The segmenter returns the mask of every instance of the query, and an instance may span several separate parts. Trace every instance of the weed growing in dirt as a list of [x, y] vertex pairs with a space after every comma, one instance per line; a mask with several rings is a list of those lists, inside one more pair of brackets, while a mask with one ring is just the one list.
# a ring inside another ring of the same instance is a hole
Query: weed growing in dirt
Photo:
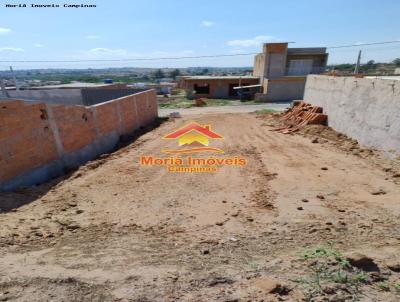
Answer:
[[251, 269], [256, 270], [260, 270], [260, 265], [255, 261], [249, 261], [248, 264], [251, 268]]
[[394, 286], [395, 289], [399, 291], [400, 291], [400, 281], [398, 284], [397, 282]]
[[380, 290], [385, 291], [390, 291], [390, 287], [388, 283], [385, 281], [380, 281], [382, 282], [377, 282], [376, 285]]
[[342, 256], [342, 253], [335, 248], [333, 243], [328, 243], [327, 245], [310, 248], [303, 251], [302, 258], [306, 263], [311, 272], [308, 276], [292, 280], [302, 286], [306, 299], [310, 301], [317, 297], [321, 297], [334, 294], [356, 302], [361, 294], [360, 289], [362, 285], [369, 282], [368, 277], [364, 272], [351, 266], [349, 262]]

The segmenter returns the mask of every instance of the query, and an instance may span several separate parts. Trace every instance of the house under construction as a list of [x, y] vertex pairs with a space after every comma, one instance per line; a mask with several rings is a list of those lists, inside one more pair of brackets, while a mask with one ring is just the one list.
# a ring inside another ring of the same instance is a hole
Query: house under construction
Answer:
[[189, 98], [239, 98], [250, 95], [257, 100], [264, 101], [285, 101], [303, 98], [306, 78], [307, 74], [320, 74], [325, 72], [328, 56], [325, 48], [288, 48], [288, 43], [267, 43], [263, 45], [263, 52], [255, 55], [253, 74], [252, 76], [190, 76], [181, 78], [180, 87], [185, 89]]

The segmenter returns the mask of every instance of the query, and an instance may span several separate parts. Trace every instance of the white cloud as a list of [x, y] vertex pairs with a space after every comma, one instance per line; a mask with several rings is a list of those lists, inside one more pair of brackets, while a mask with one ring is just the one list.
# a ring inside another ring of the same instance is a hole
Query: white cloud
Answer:
[[4, 28], [0, 27], [0, 35], [5, 35], [10, 33], [11, 31], [12, 30], [8, 28]]
[[100, 36], [96, 35], [88, 35], [84, 38], [91, 40], [95, 40], [100, 39]]
[[123, 49], [119, 49], [103, 48], [94, 48], [89, 50], [90, 53], [98, 55], [125, 55], [127, 54], [127, 50]]
[[215, 25], [215, 23], [211, 21], [205, 21], [207, 20], [201, 22], [201, 24], [202, 27], [211, 27]]
[[240, 49], [234, 49], [230, 51], [230, 54], [241, 54], [248, 53], [248, 50]]
[[184, 50], [180, 52], [179, 55], [185, 56], [186, 55], [193, 55], [195, 52], [192, 50]]
[[0, 47], [0, 52], [23, 52], [24, 50], [25, 49], [13, 47]]
[[276, 39], [272, 36], [267, 36], [259, 35], [261, 36], [257, 36], [251, 39], [237, 40], [232, 40], [227, 42], [227, 44], [230, 46], [241, 47], [247, 47], [258, 46], [265, 42], [274, 40]]
[[124, 49], [120, 49], [104, 48], [93, 48], [85, 52], [88, 55], [98, 57], [108, 57], [124, 57], [128, 55], [128, 51]]
[[45, 46], [44, 45], [39, 43], [35, 43], [33, 46], [37, 48], [41, 48]]

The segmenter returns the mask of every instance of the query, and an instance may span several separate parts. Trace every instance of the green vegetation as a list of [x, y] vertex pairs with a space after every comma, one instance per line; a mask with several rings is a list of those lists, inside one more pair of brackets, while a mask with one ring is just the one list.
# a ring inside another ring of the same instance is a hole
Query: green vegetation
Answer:
[[376, 285], [380, 290], [385, 291], [390, 291], [390, 288], [389, 284], [385, 281], [379, 281], [381, 282], [377, 282]]
[[[360, 73], [383, 74], [392, 74], [395, 68], [400, 66], [400, 58], [396, 58], [390, 63], [383, 63], [375, 62], [374, 60], [370, 60], [366, 63], [361, 65], [359, 69]], [[355, 68], [355, 64], [352, 64], [347, 63], [343, 64], [331, 65], [327, 66], [329, 70], [336, 70], [345, 73], [353, 73]]]
[[[169, 108], [173, 109], [186, 108], [196, 107], [195, 102], [195, 100], [192, 100], [187, 98], [183, 95], [178, 95], [176, 96], [172, 96], [168, 98], [159, 98], [159, 107], [162, 108]], [[202, 99], [206, 102], [206, 106], [220, 106], [235, 105], [254, 104], [254, 101], [250, 101], [244, 103], [239, 100], [229, 99]]]
[[162, 108], [178, 109], [183, 108], [189, 108], [193, 106], [194, 106], [194, 102], [195, 101], [184, 98], [170, 98], [172, 99], [164, 100], [159, 101], [159, 107]]
[[178, 69], [174, 69], [176, 70], [171, 71], [169, 74], [170, 77], [174, 79], [176, 79], [176, 77], [181, 75], [180, 70]]
[[158, 69], [153, 73], [152, 72], [152, 77], [155, 79], [160, 79], [165, 77], [165, 73], [162, 71], [164, 70]]
[[267, 109], [263, 109], [255, 111], [256, 114], [260, 115], [267, 114], [275, 112], [277, 112], [277, 111], [273, 109], [269, 109], [265, 108]]
[[369, 282], [368, 276], [362, 271], [351, 266], [349, 262], [343, 257], [341, 252], [335, 249], [333, 243], [328, 243], [327, 245], [314, 247], [305, 250], [302, 254], [302, 258], [310, 269], [311, 273], [305, 277], [298, 278], [293, 281], [299, 284], [303, 287], [304, 293], [308, 301], [312, 301], [315, 297], [333, 293], [338, 293], [342, 290], [344, 295], [350, 295], [352, 300], [357, 300], [360, 293], [360, 286]]
[[229, 99], [206, 99], [207, 105], [208, 106], [219, 106], [234, 105], [238, 103], [238, 101], [237, 100]]

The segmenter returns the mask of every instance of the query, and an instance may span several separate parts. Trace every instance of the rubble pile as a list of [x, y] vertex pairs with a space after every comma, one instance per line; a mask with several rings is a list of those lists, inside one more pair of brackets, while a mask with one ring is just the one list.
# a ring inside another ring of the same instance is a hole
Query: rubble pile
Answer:
[[327, 115], [323, 114], [323, 108], [318, 106], [314, 106], [303, 101], [297, 101], [299, 102], [294, 102], [293, 107], [289, 109], [283, 114], [282, 119], [288, 126], [283, 127], [273, 130], [284, 134], [288, 134], [297, 131], [302, 127], [306, 125], [313, 124], [321, 124], [325, 125], [327, 122]]
[[199, 99], [195, 99], [195, 104], [193, 104], [197, 107], [200, 107], [207, 106], [207, 104], [206, 99], [202, 98], [197, 98]]

